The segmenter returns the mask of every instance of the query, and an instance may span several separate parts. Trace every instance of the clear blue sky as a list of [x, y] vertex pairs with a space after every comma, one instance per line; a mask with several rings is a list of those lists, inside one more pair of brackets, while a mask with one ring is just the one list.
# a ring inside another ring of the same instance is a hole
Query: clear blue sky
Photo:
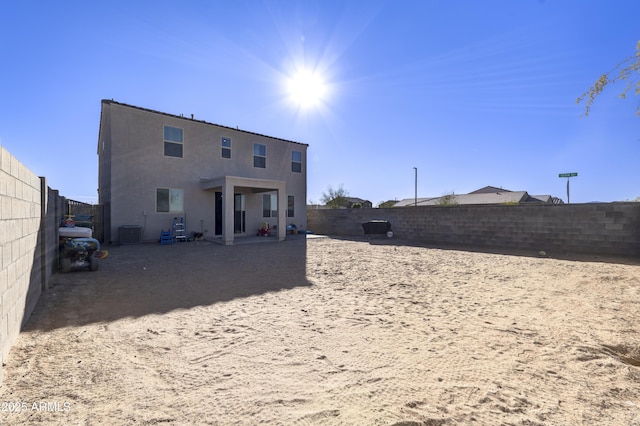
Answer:
[[[622, 85], [614, 86], [597, 100], [590, 117], [580, 118], [583, 108], [574, 101], [602, 74], [633, 53], [640, 36], [640, 2], [635, 0], [563, 0], [223, 1], [24, 1], [0, 2], [0, 144], [37, 174], [46, 176], [51, 187], [76, 200], [97, 201], [97, 144], [101, 98], [175, 114], [194, 114], [197, 119], [309, 144], [308, 171], [308, 200], [318, 202], [328, 186], [343, 187], [352, 196], [378, 202], [414, 197], [414, 167], [418, 168], [418, 197], [468, 192], [489, 185], [566, 198], [566, 182], [558, 173], [579, 172], [571, 181], [571, 202], [618, 201], [640, 197], [640, 118], [634, 114], [640, 98], [617, 99]], [[303, 108], [291, 101], [286, 82], [300, 67], [316, 71], [325, 81], [325, 93], [319, 104]]]

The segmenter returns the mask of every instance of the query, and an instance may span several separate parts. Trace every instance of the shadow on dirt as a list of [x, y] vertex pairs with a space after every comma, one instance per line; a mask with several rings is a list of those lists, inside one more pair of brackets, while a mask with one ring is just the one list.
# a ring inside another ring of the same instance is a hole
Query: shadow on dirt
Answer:
[[80, 270], [65, 274], [53, 274], [48, 291], [42, 295], [25, 329], [49, 329], [100, 322], [109, 322], [128, 317], [139, 317], [150, 314], [160, 314], [179, 309], [187, 309], [198, 306], [206, 306], [239, 298], [311, 285], [306, 276], [306, 242], [303, 238], [289, 241], [226, 246], [204, 241], [167, 245], [149, 244], [125, 246], [104, 246], [109, 253], [108, 257], [100, 261], [99, 270], [95, 272]]

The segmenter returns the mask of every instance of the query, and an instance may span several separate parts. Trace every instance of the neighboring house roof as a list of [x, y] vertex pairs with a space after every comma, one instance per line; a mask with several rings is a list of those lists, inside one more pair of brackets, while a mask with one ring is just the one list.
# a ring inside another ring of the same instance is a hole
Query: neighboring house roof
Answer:
[[[525, 191], [513, 191], [501, 188], [491, 186], [487, 186], [466, 194], [453, 194], [440, 197], [424, 198], [417, 198], [417, 206], [424, 206], [445, 204], [462, 205], [497, 204], [545, 203], [550, 204], [563, 204], [562, 200], [556, 197], [549, 195], [541, 195], [531, 196]], [[415, 206], [416, 202], [415, 198], [407, 198], [397, 202], [393, 207]]]
[[[403, 199], [396, 202], [393, 206], [394, 207], [399, 207], [414, 206], [416, 203], [416, 199], [414, 198]], [[425, 203], [429, 201], [435, 199], [432, 197], [428, 198], [417, 198], [417, 205], [426, 205]], [[440, 197], [435, 197], [438, 198]]]
[[[347, 208], [345, 209], [353, 208], [354, 204], [360, 204], [364, 208], [370, 208], [373, 206], [370, 201], [355, 197], [341, 197], [340, 204], [339, 208]], [[325, 206], [318, 206], [315, 208], [325, 208], [328, 206], [324, 205]], [[329, 204], [334, 204], [335, 200]], [[334, 208], [336, 207], [331, 207]]]
[[355, 197], [345, 197], [345, 200], [352, 203], [360, 203], [369, 202], [366, 200]]
[[550, 203], [553, 197], [550, 195], [529, 195], [529, 196], [525, 202], [537, 202]]
[[542, 203], [553, 204], [564, 204], [563, 200], [557, 197], [554, 197], [550, 195], [530, 195], [528, 199], [524, 202]]
[[511, 192], [511, 191], [501, 188], [491, 186], [487, 186], [471, 192], [468, 194], [479, 194], [488, 193], [507, 192]]
[[418, 205], [437, 205], [443, 203], [445, 198], [451, 204], [465, 205], [484, 204], [491, 204], [520, 203], [527, 199], [528, 195], [525, 191], [500, 191], [502, 192], [486, 193], [475, 193], [455, 195], [449, 195], [429, 200], [429, 201]]
[[266, 135], [254, 132], [243, 130], [240, 129], [209, 122], [202, 120], [195, 120], [192, 113], [191, 118], [185, 117], [182, 115], [176, 115], [163, 112], [146, 108], [136, 106], [111, 100], [103, 99], [102, 102], [104, 104], [113, 104], [136, 109], [142, 111], [151, 112], [151, 113], [163, 115], [175, 118], [182, 119], [194, 122], [198, 122], [219, 127], [254, 135], [265, 137], [276, 140], [280, 140], [285, 142], [299, 144], [299, 145], [310, 146], [304, 143], [288, 140], [281, 138]]
[[373, 204], [368, 200], [366, 200], [355, 197], [345, 197], [346, 205], [351, 208], [354, 204], [358, 203], [362, 205], [363, 207], [369, 205], [367, 206], [371, 206]]

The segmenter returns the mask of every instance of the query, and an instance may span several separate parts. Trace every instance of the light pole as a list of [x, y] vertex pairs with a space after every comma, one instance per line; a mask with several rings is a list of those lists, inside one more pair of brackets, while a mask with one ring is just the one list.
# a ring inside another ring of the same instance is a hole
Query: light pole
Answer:
[[415, 189], [414, 202], [414, 206], [417, 206], [417, 167], [412, 167], [414, 168], [415, 180]]

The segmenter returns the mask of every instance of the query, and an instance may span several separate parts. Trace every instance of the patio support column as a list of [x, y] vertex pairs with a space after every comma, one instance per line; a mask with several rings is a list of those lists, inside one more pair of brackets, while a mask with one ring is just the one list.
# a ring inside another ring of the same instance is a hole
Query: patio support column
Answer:
[[226, 245], [232, 245], [234, 240], [234, 185], [231, 179], [225, 178], [222, 187], [223, 220], [223, 243]]

